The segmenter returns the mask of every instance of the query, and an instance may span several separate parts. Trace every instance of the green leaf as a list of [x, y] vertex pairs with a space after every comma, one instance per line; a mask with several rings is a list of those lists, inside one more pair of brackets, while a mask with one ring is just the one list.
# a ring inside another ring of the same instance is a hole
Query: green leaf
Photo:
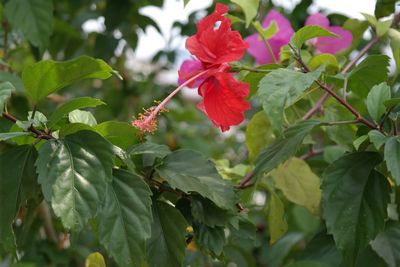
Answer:
[[35, 196], [38, 190], [35, 190], [37, 183], [37, 178], [34, 164], [37, 157], [37, 153], [34, 146], [26, 145], [13, 147], [0, 155], [0, 165], [2, 169], [0, 172], [0, 200], [2, 204], [0, 215], [0, 244], [2, 244], [7, 251], [11, 251], [15, 249], [15, 242], [12, 228], [12, 224], [17, 213], [21, 205], [29, 198]]
[[375, 27], [378, 22], [378, 20], [372, 15], [365, 13], [361, 13], [369, 24]]
[[93, 58], [86, 56], [82, 56], [68, 61], [58, 62], [51, 60], [45, 60], [31, 65], [25, 68], [22, 73], [22, 77], [23, 83], [28, 95], [36, 102], [57, 91], [77, 81], [90, 78], [105, 79], [109, 78], [113, 72], [112, 68], [102, 60]]
[[389, 57], [385, 55], [370, 55], [365, 59], [350, 72], [348, 77], [348, 81], [347, 88], [361, 97], [364, 98], [368, 95], [368, 93], [373, 86], [381, 83], [387, 81], [388, 75]]
[[392, 50], [394, 61], [395, 59], [396, 65], [396, 73], [399, 73], [400, 71], [400, 31], [399, 31], [395, 29], [389, 29], [388, 31], [388, 35], [390, 39], [390, 45]]
[[93, 114], [87, 111], [78, 110], [74, 110], [68, 114], [68, 116], [70, 123], [80, 123], [88, 125], [92, 127], [96, 126], [97, 124], [97, 122]]
[[302, 143], [304, 138], [308, 135], [313, 128], [321, 123], [318, 121], [312, 120], [308, 120], [299, 123], [289, 128], [285, 132], [285, 137], [280, 138], [275, 141], [270, 145], [260, 154], [256, 160], [255, 165], [254, 173], [257, 175], [265, 172], [267, 173], [271, 171], [275, 168], [281, 163], [285, 161], [294, 155]]
[[195, 235], [197, 243], [202, 247], [210, 251], [214, 254], [218, 256], [220, 256], [223, 250], [224, 246], [226, 242], [225, 236], [225, 232], [223, 227], [209, 227], [205, 225], [200, 225], [199, 227], [195, 227]]
[[389, 138], [377, 130], [372, 130], [368, 132], [368, 134], [370, 141], [374, 144], [375, 148], [379, 150], [382, 146], [388, 139]]
[[253, 24], [252, 24], [257, 31], [260, 35], [261, 41], [262, 39], [267, 40], [273, 37], [279, 30], [277, 23], [275, 21], [271, 21], [271, 23], [265, 28], [263, 28], [263, 27], [259, 21], [254, 21]]
[[388, 16], [394, 13], [395, 11], [396, 0], [378, 0], [376, 1], [375, 10], [375, 16], [378, 18]]
[[300, 29], [295, 33], [291, 39], [291, 44], [300, 49], [306, 41], [317, 37], [328, 36], [337, 36], [337, 35], [325, 29], [315, 25], [308, 25], [310, 26], [305, 26]]
[[249, 122], [246, 129], [246, 143], [249, 153], [249, 160], [252, 161], [255, 159], [263, 148], [273, 141], [274, 137], [271, 129], [270, 124], [264, 112], [261, 111], [255, 114]]
[[258, 89], [258, 85], [261, 79], [267, 75], [266, 71], [272, 71], [281, 67], [277, 64], [265, 64], [267, 65], [262, 65], [257, 67], [256, 69], [257, 69], [263, 70], [263, 73], [254, 72], [250, 72], [241, 80], [244, 82], [250, 85], [250, 93], [249, 98], [252, 98], [256, 93]]
[[177, 150], [166, 156], [163, 163], [156, 168], [161, 177], [165, 179], [170, 184], [172, 188], [181, 190], [186, 193], [195, 192], [212, 201], [218, 206], [225, 209], [234, 209], [236, 202], [236, 194], [232, 184], [228, 180], [223, 180], [217, 171], [214, 164], [199, 153], [189, 150]]
[[368, 135], [363, 135], [359, 137], [353, 141], [353, 145], [356, 150], [359, 150], [360, 146], [368, 139]]
[[322, 262], [314, 261], [310, 261], [306, 260], [308, 261], [298, 261], [291, 263], [287, 265], [284, 266], [286, 267], [329, 267], [331, 266], [327, 264]]
[[15, 90], [14, 86], [9, 82], [4, 82], [0, 83], [0, 112], [3, 112], [5, 106], [8, 100], [11, 95]]
[[397, 185], [400, 185], [400, 142], [397, 137], [389, 137], [385, 144], [384, 154], [384, 158], [386, 162], [387, 167], [391, 174]]
[[147, 258], [150, 267], [174, 267], [181, 266], [185, 255], [186, 240], [185, 239], [187, 222], [178, 210], [168, 204], [157, 200], [153, 205], [153, 222], [151, 226], [152, 231], [151, 236], [147, 243]]
[[388, 19], [390, 20], [378, 21], [378, 22], [376, 26], [376, 32], [378, 37], [382, 37], [387, 33], [390, 28], [392, 23], [392, 19]]
[[390, 108], [396, 107], [396, 106], [400, 104], [400, 98], [394, 98], [384, 101], [384, 103], [385, 107]]
[[322, 65], [325, 65], [330, 72], [336, 72], [339, 68], [339, 64], [335, 56], [331, 54], [320, 54], [315, 56], [309, 61], [308, 65], [311, 70], [314, 70], [318, 68]]
[[77, 98], [70, 100], [71, 101], [65, 103], [56, 109], [51, 115], [49, 121], [49, 128], [53, 127], [56, 123], [69, 113], [73, 111], [73, 110], [85, 108], [90, 107], [95, 107], [99, 105], [104, 105], [105, 103], [101, 100], [89, 97], [79, 97], [81, 98]]
[[29, 136], [31, 134], [28, 132], [10, 132], [8, 133], [0, 133], [0, 141], [5, 141], [9, 139], [11, 139], [15, 137], [25, 136]]
[[49, 38], [53, 30], [53, 2], [46, 0], [13, 0], [6, 3], [4, 10], [5, 15], [13, 28], [22, 32], [24, 37], [35, 46], [40, 48], [42, 52], [49, 45]]
[[259, 100], [262, 104], [264, 111], [265, 111], [273, 129], [275, 131], [281, 135], [283, 127], [284, 109], [292, 105], [302, 97], [305, 90], [309, 88], [315, 80], [319, 78], [322, 70], [318, 70], [314, 72], [306, 73], [302, 73], [297, 71], [286, 69], [279, 69], [265, 76], [259, 83], [259, 89], [257, 93]]
[[113, 181], [108, 187], [103, 207], [101, 209], [98, 219], [98, 228], [100, 240], [108, 252], [120, 266], [139, 266], [144, 259], [145, 249], [145, 240], [150, 237], [152, 220], [151, 205], [151, 190], [141, 178], [125, 170], [113, 170]]
[[96, 252], [89, 254], [85, 261], [85, 267], [106, 267], [105, 261], [103, 256], [99, 252]]
[[380, 154], [373, 152], [356, 152], [345, 155], [333, 163], [325, 170], [322, 180], [322, 204], [323, 216], [326, 221], [328, 232], [334, 236], [335, 242], [338, 248], [342, 250], [348, 265], [352, 265], [358, 254], [383, 228], [387, 213], [387, 205], [390, 200], [390, 185], [383, 175], [374, 170], [374, 167], [381, 162]]
[[292, 158], [282, 164], [269, 174], [274, 177], [275, 186], [280, 189], [288, 200], [292, 202], [305, 207], [313, 214], [318, 215], [321, 196], [320, 183], [319, 177], [315, 175], [305, 161], [297, 158]]
[[0, 71], [0, 81], [3, 82], [10, 82], [15, 88], [17, 92], [22, 92], [24, 91], [24, 87], [21, 79], [18, 75], [4, 71]]
[[259, 3], [260, 0], [230, 0], [234, 3], [240, 6], [242, 9], [245, 15], [246, 25], [246, 27], [248, 27], [253, 19], [257, 15]]
[[367, 108], [369, 113], [373, 119], [377, 122], [378, 122], [381, 116], [385, 113], [386, 109], [385, 104], [384, 106], [385, 101], [389, 100], [391, 96], [390, 88], [385, 82], [378, 85], [375, 85], [368, 94], [366, 101]]
[[190, 1], [191, 0], [183, 0], [184, 4], [184, 7], [188, 6], [187, 5]]
[[161, 145], [149, 142], [145, 142], [132, 146], [129, 150], [128, 148], [127, 153], [130, 155], [142, 155], [144, 154], [155, 155], [156, 157], [163, 158], [167, 155], [171, 153], [170, 149], [165, 145]]
[[122, 148], [122, 149], [126, 149], [139, 142], [139, 137], [137, 129], [129, 124], [124, 122], [114, 121], [106, 121], [94, 127], [94, 129], [109, 141], [113, 144]]
[[199, 222], [211, 227], [220, 226], [225, 226], [234, 215], [233, 211], [221, 209], [208, 199], [198, 197], [194, 197], [190, 202], [191, 208], [191, 212], [194, 219]]
[[74, 230], [81, 230], [85, 224], [87, 220], [95, 216], [100, 205], [104, 199], [106, 192], [107, 182], [112, 179], [113, 156], [114, 156], [112, 145], [98, 134], [91, 131], [82, 131], [69, 135], [63, 140], [51, 140], [42, 145], [39, 151], [39, 155], [36, 165], [39, 176], [38, 180], [42, 186], [42, 190], [46, 200], [51, 202], [54, 212], [61, 220], [66, 228]]
[[270, 237], [270, 243], [273, 244], [278, 240], [286, 233], [288, 229], [288, 225], [285, 218], [285, 214], [284, 205], [280, 198], [275, 192], [271, 191], [269, 195], [268, 208], [268, 213], [267, 218]]
[[389, 221], [385, 226], [385, 229], [371, 242], [371, 246], [374, 251], [391, 267], [395, 267], [400, 265], [400, 226], [399, 222], [393, 222]]
[[83, 130], [94, 131], [94, 129], [90, 126], [86, 124], [80, 123], [72, 123], [62, 126], [59, 132], [59, 137], [62, 138], [67, 137], [65, 136], [70, 135]]

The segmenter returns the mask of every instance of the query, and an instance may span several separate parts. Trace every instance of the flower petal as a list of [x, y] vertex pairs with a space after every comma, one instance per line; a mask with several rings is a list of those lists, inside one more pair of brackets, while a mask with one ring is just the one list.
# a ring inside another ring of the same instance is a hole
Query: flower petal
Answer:
[[231, 126], [239, 124], [244, 120], [244, 111], [249, 109], [250, 105], [245, 98], [249, 93], [249, 85], [245, 83], [235, 80], [233, 74], [220, 72], [208, 78], [200, 85], [198, 93], [203, 97], [203, 101], [199, 103], [198, 107], [207, 115], [216, 127], [220, 127], [222, 131], [228, 130]]
[[308, 16], [308, 18], [306, 20], [305, 25], [316, 25], [326, 29], [329, 27], [330, 23], [327, 17], [324, 15], [320, 13], [315, 13], [315, 14]]
[[331, 26], [326, 29], [336, 34], [339, 37], [318, 37], [315, 46], [320, 53], [327, 53], [334, 54], [347, 48], [351, 45], [353, 36], [351, 32], [347, 30], [345, 30], [341, 27], [337, 26]]
[[[281, 47], [289, 43], [290, 39], [294, 32], [289, 21], [285, 17], [275, 10], [271, 10], [267, 15], [264, 20], [262, 24], [264, 28], [269, 26], [274, 20], [278, 27], [278, 32], [271, 38], [267, 41], [275, 57], [275, 58], [279, 60], [279, 54]], [[244, 40], [249, 44], [248, 53], [253, 56], [256, 60], [256, 64], [266, 64], [273, 63], [273, 58], [264, 41], [260, 39], [259, 34], [253, 34]]]
[[[178, 80], [178, 84], [180, 85], [184, 83], [187, 80], [203, 70], [203, 69], [202, 65], [200, 61], [196, 60], [187, 59], [182, 63], [180, 68], [178, 72], [179, 76]], [[193, 82], [187, 85], [188, 87], [193, 88], [197, 88], [201, 83], [204, 79], [203, 77], [200, 77]]]
[[186, 40], [186, 48], [204, 64], [207, 65], [216, 65], [228, 62], [236, 61], [242, 57], [248, 45], [242, 38], [239, 32], [231, 30], [231, 20], [223, 16], [228, 10], [227, 6], [221, 4], [217, 4], [215, 11], [210, 15], [200, 20], [197, 26], [197, 33]]

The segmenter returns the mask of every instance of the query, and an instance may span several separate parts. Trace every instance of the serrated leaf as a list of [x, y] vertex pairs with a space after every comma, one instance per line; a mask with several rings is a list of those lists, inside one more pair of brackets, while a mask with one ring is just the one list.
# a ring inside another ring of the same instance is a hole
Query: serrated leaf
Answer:
[[151, 237], [147, 242], [147, 259], [150, 267], [172, 267], [181, 266], [185, 253], [185, 248], [186, 244], [185, 239], [187, 222], [178, 210], [168, 204], [157, 200], [153, 205], [153, 222], [151, 226], [152, 232]]
[[287, 69], [279, 69], [272, 72], [261, 80], [259, 84], [259, 89], [257, 93], [258, 98], [261, 103], [274, 131], [281, 135], [283, 130], [283, 126], [284, 110], [295, 103], [303, 94], [305, 90], [309, 88], [316, 79], [318, 79], [322, 71], [321, 69], [308, 73], [303, 73]]
[[107, 121], [95, 126], [94, 129], [109, 141], [113, 144], [122, 148], [122, 149], [126, 149], [139, 142], [139, 137], [137, 129], [129, 124], [124, 122], [114, 121]]
[[270, 243], [273, 244], [278, 240], [286, 233], [288, 229], [288, 225], [285, 218], [285, 214], [284, 205], [280, 198], [275, 192], [271, 191], [269, 195], [267, 220], [270, 237]]
[[249, 153], [249, 158], [251, 162], [257, 157], [261, 150], [274, 140], [274, 135], [271, 128], [270, 124], [264, 112], [262, 111], [255, 114], [249, 122], [246, 129], [246, 143]]
[[108, 186], [104, 204], [100, 212], [98, 221], [99, 225], [98, 229], [101, 242], [109, 253], [120, 266], [128, 266], [139, 265], [144, 260], [145, 248], [145, 240], [150, 237], [152, 220], [151, 205], [151, 190], [143, 180], [138, 176], [124, 170], [115, 170], [113, 172], [113, 182]]
[[264, 65], [259, 66], [255, 69], [259, 69], [264, 71], [262, 73], [254, 72], [250, 72], [241, 80], [244, 82], [250, 85], [250, 93], [249, 98], [253, 98], [256, 93], [258, 89], [258, 85], [261, 79], [267, 75], [267, 71], [272, 71], [281, 67], [277, 64], [266, 64]]
[[388, 75], [389, 57], [385, 55], [371, 55], [367, 57], [349, 73], [348, 80], [347, 89], [355, 93], [363, 98], [367, 97], [370, 90], [373, 86], [381, 83], [387, 81]]
[[328, 232], [333, 235], [337, 247], [342, 250], [348, 265], [352, 265], [360, 251], [383, 229], [385, 220], [387, 215], [387, 205], [390, 200], [390, 185], [383, 175], [374, 170], [374, 167], [381, 162], [380, 154], [373, 152], [356, 152], [345, 155], [330, 165], [325, 171], [322, 178], [322, 204], [323, 216], [326, 221]]
[[74, 230], [78, 230], [82, 229], [87, 220], [95, 216], [100, 204], [104, 200], [107, 184], [112, 178], [113, 156], [114, 155], [112, 145], [98, 134], [91, 131], [81, 131], [74, 134], [69, 135], [62, 140], [51, 140], [42, 145], [39, 151], [39, 155], [36, 165], [39, 176], [38, 180], [41, 185], [44, 196], [46, 200], [51, 202], [54, 212], [61, 220], [66, 228]]
[[96, 126], [97, 124], [97, 122], [93, 114], [87, 111], [79, 110], [74, 110], [68, 114], [68, 118], [70, 123], [80, 123], [88, 125], [92, 127]]
[[384, 106], [385, 101], [389, 100], [391, 96], [390, 88], [385, 82], [378, 85], [376, 85], [372, 88], [368, 94], [366, 101], [367, 108], [369, 113], [373, 119], [377, 122], [378, 122], [381, 116], [385, 113], [386, 109], [385, 104]]
[[105, 261], [103, 256], [99, 252], [96, 252], [89, 254], [85, 261], [85, 267], [106, 267]]
[[2, 244], [6, 250], [12, 252], [15, 247], [14, 235], [12, 229], [12, 224], [21, 204], [27, 200], [30, 197], [34, 196], [37, 192], [35, 188], [37, 184], [37, 178], [34, 164], [37, 157], [37, 153], [34, 146], [26, 145], [13, 147], [0, 155], [0, 165], [2, 169], [0, 173], [0, 200], [2, 204], [0, 215], [0, 244]]
[[13, 28], [22, 32], [24, 37], [35, 46], [40, 48], [43, 52], [49, 43], [49, 38], [53, 30], [53, 2], [46, 0], [13, 0], [6, 3], [4, 7], [4, 12], [8, 20]]
[[49, 128], [53, 127], [56, 123], [69, 113], [74, 110], [79, 109], [90, 107], [95, 107], [99, 105], [104, 105], [105, 103], [101, 100], [89, 97], [79, 97], [81, 98], [77, 98], [70, 100], [71, 101], [65, 103], [56, 109], [51, 115], [49, 119]]
[[386, 162], [387, 167], [391, 174], [397, 185], [400, 185], [400, 142], [397, 137], [389, 137], [385, 144], [384, 154], [384, 158]]
[[225, 232], [223, 227], [211, 227], [204, 225], [198, 225], [200, 226], [195, 228], [195, 235], [197, 243], [202, 247], [210, 251], [214, 254], [218, 256], [220, 256], [223, 250], [224, 246], [226, 242], [225, 236]]
[[15, 91], [15, 87], [9, 82], [3, 82], [1, 83], [0, 84], [0, 114], [2, 111], [3, 113], [4, 107], [12, 93], [13, 92]]
[[298, 158], [292, 158], [279, 166], [275, 170], [270, 173], [273, 176], [276, 188], [280, 189], [288, 200], [299, 205], [306, 207], [314, 215], [318, 214], [321, 196], [320, 183], [319, 177], [315, 175], [305, 161]]
[[113, 69], [102, 60], [93, 58], [86, 56], [82, 56], [71, 60], [62, 62], [58, 62], [51, 60], [45, 60], [31, 65], [25, 68], [22, 73], [22, 80], [28, 95], [36, 102], [57, 91], [77, 81], [90, 78], [102, 79], [106, 79], [112, 76]]
[[328, 36], [337, 36], [337, 35], [319, 26], [313, 25], [309, 25], [303, 27], [296, 32], [291, 39], [291, 44], [300, 49], [306, 41], [317, 37]]
[[285, 137], [280, 138], [275, 141], [270, 145], [260, 154], [256, 160], [255, 165], [254, 173], [257, 175], [265, 172], [267, 173], [271, 171], [275, 168], [281, 163], [285, 161], [294, 155], [302, 143], [304, 138], [308, 135], [313, 128], [321, 123], [318, 121], [312, 120], [308, 120], [299, 123], [289, 128], [285, 132]]
[[260, 0], [230, 0], [234, 3], [240, 6], [242, 9], [245, 15], [246, 27], [248, 27], [255, 16], [257, 15], [259, 3]]
[[370, 140], [373, 144], [375, 147], [375, 148], [379, 150], [386, 141], [387, 141], [388, 137], [382, 134], [382, 133], [377, 130], [372, 130], [368, 132], [368, 135]]
[[371, 243], [372, 248], [390, 267], [394, 267], [399, 266], [400, 262], [400, 226], [399, 222], [395, 222], [389, 221], [385, 226], [385, 230], [378, 234], [378, 235]]
[[232, 184], [228, 180], [223, 180], [216, 169], [214, 164], [199, 153], [191, 150], [177, 150], [166, 156], [162, 164], [156, 167], [157, 172], [169, 183], [172, 188], [181, 190], [186, 193], [195, 192], [212, 201], [218, 206], [225, 209], [234, 209], [236, 202], [236, 194]]

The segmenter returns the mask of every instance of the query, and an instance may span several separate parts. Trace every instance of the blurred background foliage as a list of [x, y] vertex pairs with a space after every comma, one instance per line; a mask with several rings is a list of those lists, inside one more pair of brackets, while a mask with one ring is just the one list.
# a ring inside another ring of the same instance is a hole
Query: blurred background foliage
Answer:
[[[106, 104], [90, 110], [94, 115], [98, 123], [108, 120], [115, 120], [129, 122], [145, 108], [152, 106], [155, 100], [161, 100], [177, 85], [170, 77], [170, 69], [175, 70], [182, 59], [179, 50], [171, 49], [168, 45], [147, 62], [134, 60], [133, 54], [138, 43], [138, 33], [150, 25], [160, 31], [158, 23], [140, 13], [141, 8], [148, 6], [163, 6], [163, 0], [61, 0], [53, 1], [54, 16], [47, 46], [34, 45], [20, 29], [14, 28], [4, 9], [7, 2], [3, 0], [1, 6], [0, 49], [0, 81], [12, 80], [20, 91], [22, 85], [19, 75], [24, 67], [41, 59], [68, 60], [83, 54], [103, 59], [122, 75], [123, 80], [113, 78], [103, 81], [84, 81], [64, 89], [58, 94], [51, 95], [48, 100], [40, 103], [38, 110], [48, 115], [61, 103], [78, 96], [91, 96], [103, 100]], [[341, 255], [336, 249], [332, 238], [321, 225], [320, 218], [302, 206], [294, 204], [285, 198], [280, 191], [273, 190], [274, 185], [270, 177], [264, 177], [257, 186], [240, 191], [242, 203], [249, 211], [249, 216], [254, 224], [243, 228], [243, 232], [232, 234], [224, 248], [225, 259], [220, 261], [204, 255], [201, 247], [189, 242], [185, 263], [188, 266], [267, 266], [271, 267], [286, 266], [339, 266], [341, 262]], [[252, 134], [245, 131], [247, 122], [222, 135], [196, 107], [196, 100], [189, 93], [177, 96], [168, 106], [170, 111], [159, 116], [159, 131], [145, 139], [168, 146], [173, 150], [180, 148], [192, 148], [215, 160], [223, 176], [236, 182], [241, 180], [249, 168], [248, 148], [246, 144], [259, 150], [271, 141]], [[70, 236], [66, 233], [61, 243], [56, 246], [42, 238], [40, 218], [30, 214], [20, 214], [32, 219], [29, 232], [19, 229], [20, 248], [28, 252], [18, 256], [25, 262], [12, 266], [81, 266], [88, 254], [94, 251], [104, 252], [89, 230]], [[308, 162], [315, 174], [320, 175], [321, 170], [343, 153], [346, 147], [351, 147], [354, 136], [363, 134], [355, 131], [353, 125], [338, 129], [331, 127], [329, 133], [322, 130], [316, 131], [309, 145], [315, 144], [317, 140], [327, 140], [326, 135], [332, 140], [322, 154], [312, 158]], [[258, 17], [260, 21], [270, 9], [275, 8], [289, 18], [295, 30], [301, 27], [308, 15], [307, 11], [313, 0], [301, 0], [290, 13], [269, 1], [263, 0], [260, 5]], [[285, 223], [289, 231], [272, 246], [267, 216], [283, 210], [286, 212]], [[183, 36], [194, 35], [196, 22], [214, 9], [214, 4], [207, 10], [196, 11], [189, 16], [187, 23], [175, 22], [172, 28]], [[24, 119], [33, 106], [23, 94], [15, 94], [7, 109], [18, 118]], [[384, 266], [381, 259], [367, 247], [365, 255], [361, 255], [357, 266]], [[348, 114], [332, 101], [328, 102], [325, 116], [345, 118]], [[307, 110], [311, 105], [311, 100], [302, 100], [287, 112], [288, 120], [295, 120], [297, 109]], [[85, 29], [84, 24], [92, 20], [103, 22], [105, 27], [98, 32]], [[329, 18], [332, 24], [343, 25], [348, 18], [343, 15], [330, 13]], [[257, 131], [269, 122], [261, 114], [252, 122]], [[241, 9], [227, 0], [221, 2], [230, 5], [231, 15], [243, 17]], [[253, 32], [251, 28], [246, 29], [243, 24], [236, 23], [233, 27], [246, 36]], [[12, 123], [0, 118], [0, 130], [7, 133]], [[249, 119], [262, 108], [253, 100], [253, 109], [246, 114]], [[292, 260], [319, 261], [318, 265], [311, 263], [301, 265], [289, 264]], [[380, 52], [386, 44], [382, 43], [371, 50], [371, 54]], [[218, 247], [218, 240], [210, 239], [209, 247]], [[57, 232], [64, 233], [64, 228], [55, 220]], [[253, 59], [246, 55], [243, 61], [252, 65]], [[361, 36], [357, 48], [363, 47], [366, 42]], [[111, 259], [106, 259], [107, 266], [115, 266]], [[0, 266], [9, 266], [7, 257]], [[316, 100], [321, 95], [317, 93], [310, 98]], [[272, 199], [266, 203], [267, 192], [275, 192], [267, 195]], [[273, 133], [264, 131], [264, 137]], [[307, 145], [300, 154], [308, 151]], [[359, 109], [363, 106], [360, 100]]]

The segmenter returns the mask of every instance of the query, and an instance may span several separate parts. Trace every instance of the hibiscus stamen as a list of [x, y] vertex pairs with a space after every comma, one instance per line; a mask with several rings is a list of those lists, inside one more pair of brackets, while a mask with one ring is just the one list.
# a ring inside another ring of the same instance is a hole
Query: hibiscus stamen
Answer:
[[178, 87], [171, 93], [161, 102], [157, 106], [153, 106], [147, 109], [144, 109], [144, 112], [139, 114], [138, 118], [133, 121], [132, 124], [135, 127], [140, 130], [141, 134], [148, 133], [154, 133], [157, 129], [157, 118], [156, 118], [158, 114], [166, 111], [165, 106], [180, 90], [200, 77], [204, 75], [211, 70], [205, 70], [193, 76], [187, 80]]

